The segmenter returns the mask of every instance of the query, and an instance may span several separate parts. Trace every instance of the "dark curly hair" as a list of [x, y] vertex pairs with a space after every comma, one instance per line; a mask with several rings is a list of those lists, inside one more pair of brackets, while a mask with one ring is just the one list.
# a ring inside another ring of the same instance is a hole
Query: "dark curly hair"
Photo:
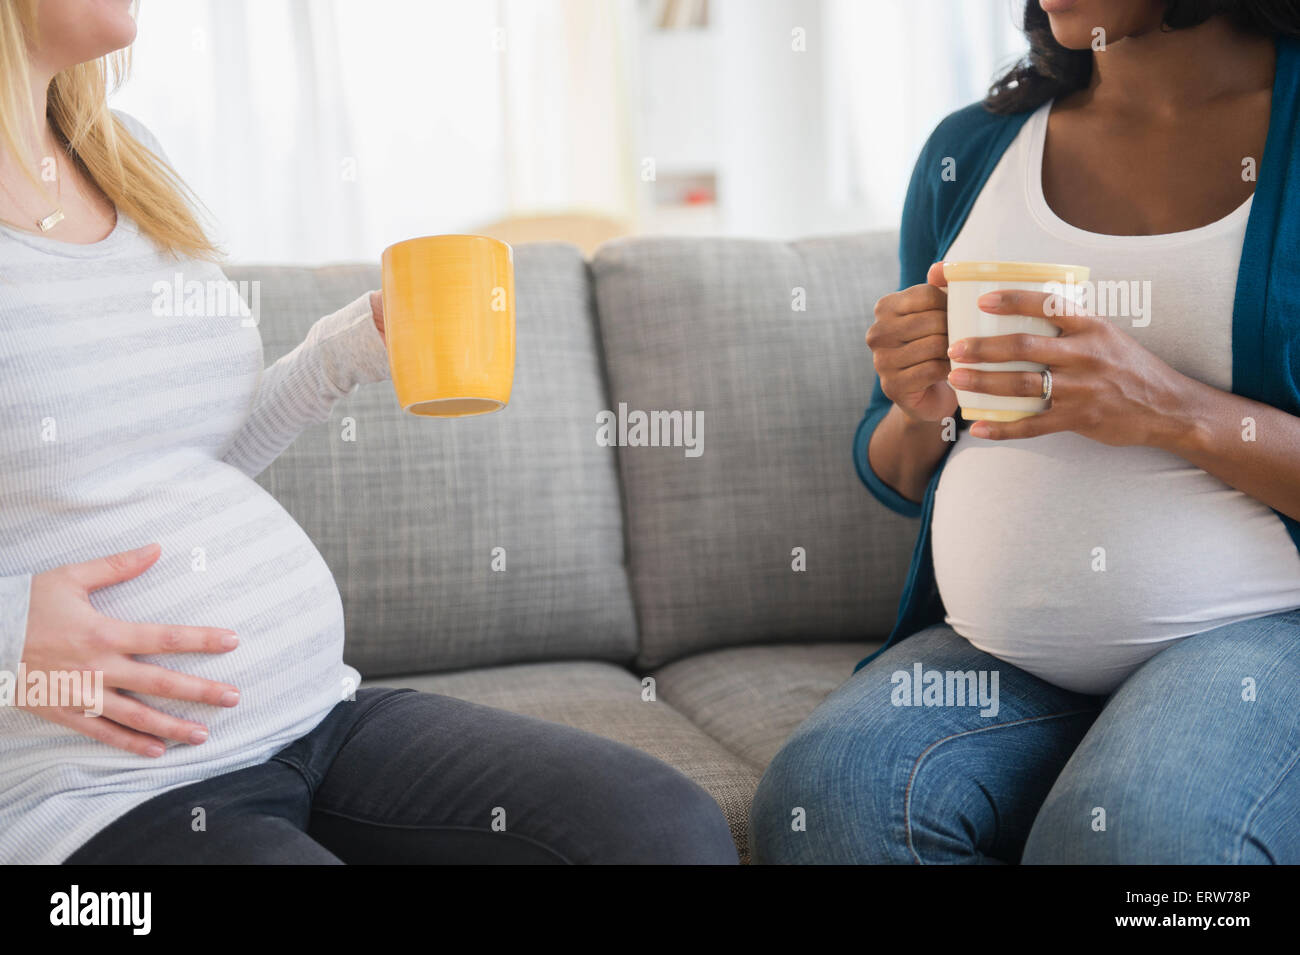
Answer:
[[[1023, 29], [1030, 43], [1030, 51], [992, 85], [984, 101], [986, 109], [1002, 115], [1032, 110], [1048, 100], [1085, 88], [1091, 80], [1092, 50], [1071, 50], [1058, 43], [1052, 34], [1048, 17], [1037, 0], [1026, 0]], [[1300, 37], [1300, 0], [1166, 0], [1162, 27], [1171, 30], [1196, 26], [1215, 16], [1223, 16], [1240, 29], [1253, 33]]]

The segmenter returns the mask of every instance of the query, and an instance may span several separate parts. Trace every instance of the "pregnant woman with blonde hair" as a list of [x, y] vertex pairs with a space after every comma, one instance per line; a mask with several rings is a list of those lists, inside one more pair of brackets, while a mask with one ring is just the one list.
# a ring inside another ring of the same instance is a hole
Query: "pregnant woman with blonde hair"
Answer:
[[[1290, 0], [1029, 0], [1024, 18], [1032, 52], [979, 103], [945, 119], [920, 154], [906, 200], [901, 231], [902, 291], [881, 298], [867, 339], [879, 380], [853, 448], [858, 474], [881, 502], [921, 525], [894, 633], [789, 739], [762, 779], [752, 814], [756, 859], [769, 862], [996, 863], [1300, 863], [1300, 309], [1300, 6]], [[1094, 280], [1150, 290], [1149, 315], [1064, 315], [1047, 292], [994, 292], [979, 301], [986, 312], [1049, 317], [1061, 336], [1008, 336], [949, 341], [942, 260], [1015, 260], [1088, 265]], [[959, 413], [954, 390], [1051, 399], [1047, 412], [1015, 422], [975, 422], [951, 439], [947, 425]], [[950, 367], [961, 363], [1025, 361], [1047, 365], [1047, 375]], [[995, 705], [956, 694], [957, 682], [996, 690]], [[806, 815], [805, 829], [790, 826], [796, 806]]]
[[[0, 675], [96, 672], [106, 685], [100, 717], [50, 700], [0, 706], [0, 862], [161, 863], [572, 862], [737, 862], [722, 811], [698, 785], [645, 753], [578, 730], [436, 695], [379, 687], [349, 692], [360, 676], [343, 662], [343, 609], [328, 567], [294, 519], [253, 480], [309, 423], [326, 421], [334, 401], [389, 374], [377, 296], [367, 295], [315, 323], [302, 345], [264, 370], [258, 330], [238, 317], [159, 315], [152, 309], [156, 281], [225, 282], [185, 193], [146, 129], [105, 105], [108, 56], [134, 40], [130, 0], [0, 0], [0, 538]], [[197, 546], [207, 553], [206, 573], [193, 572], [189, 554]], [[206, 829], [192, 826], [194, 808], [205, 811]], [[502, 809], [507, 828], [493, 831]]]

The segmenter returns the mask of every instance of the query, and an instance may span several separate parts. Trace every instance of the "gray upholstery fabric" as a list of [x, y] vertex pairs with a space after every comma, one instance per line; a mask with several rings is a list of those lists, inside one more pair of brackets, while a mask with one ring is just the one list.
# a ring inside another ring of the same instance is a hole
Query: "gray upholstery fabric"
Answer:
[[687, 717], [697, 726], [751, 764], [761, 774], [789, 735], [831, 692], [851, 676], [857, 662], [879, 647], [877, 643], [829, 643], [821, 644], [761, 646], [723, 649], [679, 660], [653, 673], [659, 698]]
[[[347, 616], [347, 658], [375, 685], [410, 686], [560, 722], [635, 746], [676, 766], [718, 799], [745, 858], [749, 807], [760, 773], [791, 732], [890, 630], [917, 528], [876, 504], [853, 473], [850, 441], [874, 383], [864, 337], [875, 298], [894, 288], [896, 236], [878, 235], [784, 243], [721, 239], [636, 239], [608, 244], [588, 268], [573, 248], [548, 244], [516, 248], [518, 360], [512, 405], [497, 416], [441, 421], [401, 414], [389, 384], [364, 387], [339, 404], [329, 425], [311, 428], [259, 479], [309, 532], [337, 576]], [[261, 279], [262, 338], [269, 362], [300, 342], [311, 322], [380, 283], [376, 267], [230, 268], [231, 279]], [[704, 455], [688, 459], [681, 448], [603, 448], [595, 442], [596, 415], [623, 402], [632, 410], [704, 411]], [[656, 678], [657, 702], [642, 702], [640, 680], [625, 668], [639, 652], [640, 666]], [[506, 547], [507, 572], [490, 571], [491, 549]], [[794, 547], [806, 549], [807, 571], [790, 569]], [[806, 290], [807, 311], [790, 308], [795, 287]], [[345, 416], [355, 420], [355, 443], [340, 439]]]
[[[482, 417], [440, 420], [401, 413], [390, 383], [363, 386], [336, 406], [330, 423], [310, 428], [258, 479], [306, 529], [335, 573], [346, 612], [346, 658], [366, 676], [567, 657], [629, 661], [636, 647], [635, 620], [625, 571], [620, 497], [614, 456], [594, 443], [594, 416], [606, 403], [586, 264], [574, 247], [540, 243], [516, 249], [517, 366], [513, 397], [506, 410]], [[379, 267], [343, 266], [328, 268], [228, 268], [231, 280], [261, 280], [261, 333], [268, 363], [300, 343], [312, 322], [380, 284]], [[506, 548], [506, 572], [490, 570], [494, 547]], [[355, 419], [355, 442], [343, 441], [343, 418]]]
[[[882, 639], [892, 626], [917, 527], [879, 505], [862, 486], [852, 465], [851, 442], [874, 382], [865, 336], [875, 300], [895, 287], [896, 238], [884, 233], [785, 243], [732, 239], [619, 239], [600, 248], [591, 263], [610, 386], [611, 409], [703, 411], [703, 455], [689, 459], [679, 447], [623, 447], [618, 452], [625, 499], [631, 579], [641, 630], [640, 665], [651, 668], [692, 652], [743, 643]], [[792, 549], [806, 550], [807, 571], [792, 571]], [[793, 310], [797, 288], [806, 293], [806, 311]]]
[[747, 857], [748, 812], [758, 780], [756, 769], [717, 742], [664, 701], [643, 702], [640, 682], [632, 673], [610, 664], [585, 662], [519, 665], [446, 674], [391, 677], [367, 683], [411, 688], [456, 697], [572, 726], [636, 747], [671, 764], [698, 783], [717, 800], [729, 822], [743, 862]]

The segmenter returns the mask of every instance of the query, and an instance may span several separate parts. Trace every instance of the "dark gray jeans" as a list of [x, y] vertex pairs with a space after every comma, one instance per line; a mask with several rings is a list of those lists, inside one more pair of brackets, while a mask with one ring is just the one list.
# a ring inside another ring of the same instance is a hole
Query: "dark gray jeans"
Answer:
[[[444, 696], [389, 688], [364, 688], [353, 701], [337, 704], [318, 727], [262, 764], [168, 791], [138, 806], [93, 837], [67, 860], [67, 864], [683, 863], [737, 863], [737, 854], [723, 813], [704, 790], [672, 767], [638, 750], [580, 730]], [[205, 830], [194, 831], [195, 808], [204, 809]]]

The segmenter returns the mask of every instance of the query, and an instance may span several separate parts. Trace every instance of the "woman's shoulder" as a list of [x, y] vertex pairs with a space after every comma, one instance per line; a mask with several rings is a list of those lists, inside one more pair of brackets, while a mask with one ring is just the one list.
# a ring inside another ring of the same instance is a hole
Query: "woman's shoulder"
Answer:
[[923, 146], [913, 171], [903, 208], [901, 246], [904, 286], [924, 282], [927, 268], [955, 236], [968, 210], [995, 166], [1034, 110], [1006, 114], [991, 112], [981, 101], [948, 114], [935, 128]]
[[964, 152], [976, 152], [986, 149], [989, 141], [1006, 134], [1007, 130], [1018, 129], [1034, 113], [1034, 109], [1013, 113], [996, 113], [988, 109], [982, 100], [949, 114], [937, 125], [927, 141], [926, 148], [930, 150], [941, 149], [944, 155], [957, 155]]
[[161, 159], [166, 162], [167, 158], [159, 141], [149, 128], [140, 120], [131, 114], [119, 109], [111, 109], [110, 113], [130, 136]]
[[937, 125], [924, 144], [915, 166], [909, 192], [930, 196], [936, 207], [961, 208], [963, 197], [982, 188], [983, 181], [1038, 107], [1014, 113], [997, 113], [990, 110], [980, 101], [949, 114]]

